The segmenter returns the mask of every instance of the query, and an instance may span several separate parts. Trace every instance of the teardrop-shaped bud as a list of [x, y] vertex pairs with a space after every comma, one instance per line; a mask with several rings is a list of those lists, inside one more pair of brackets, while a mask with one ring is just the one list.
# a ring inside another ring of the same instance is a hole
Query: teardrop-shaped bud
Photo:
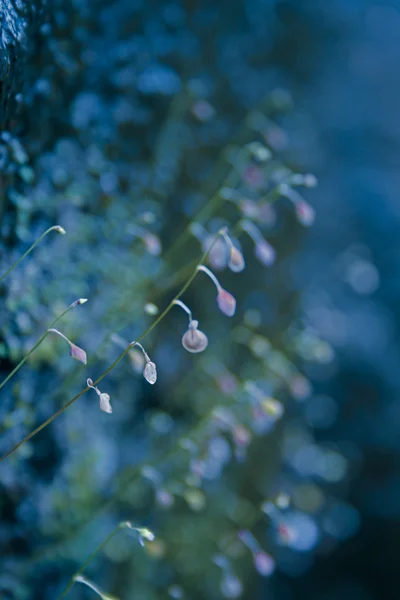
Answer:
[[70, 356], [86, 365], [87, 363], [87, 356], [85, 351], [79, 347], [72, 343], [70, 343]]
[[143, 375], [147, 381], [151, 384], [155, 383], [157, 379], [157, 374], [156, 367], [155, 363], [151, 361], [147, 361], [145, 366], [144, 368]]
[[230, 251], [230, 256], [228, 265], [232, 272], [242, 272], [245, 267], [245, 261], [242, 252], [238, 249], [232, 245]]
[[217, 303], [220, 310], [227, 316], [231, 317], [235, 314], [236, 308], [236, 301], [233, 295], [228, 292], [221, 287], [218, 292], [217, 299]]
[[261, 550], [255, 552], [253, 556], [255, 569], [257, 570], [259, 574], [265, 577], [271, 576], [274, 572], [276, 568], [276, 563], [272, 556], [268, 554]]
[[274, 248], [265, 240], [260, 240], [255, 247], [255, 254], [259, 261], [266, 266], [270, 266], [274, 263], [276, 256], [276, 252]]
[[202, 331], [198, 330], [198, 321], [192, 320], [189, 325], [188, 331], [183, 335], [182, 340], [182, 344], [185, 349], [189, 352], [194, 353], [198, 353], [204, 351], [208, 345], [208, 339], [206, 335]]
[[100, 409], [104, 412], [111, 414], [112, 412], [112, 407], [110, 403], [110, 398], [109, 394], [105, 393], [101, 393], [99, 396]]
[[303, 226], [308, 227], [312, 226], [315, 220], [315, 211], [313, 207], [304, 201], [300, 201], [295, 204], [296, 215], [297, 219]]
[[227, 265], [229, 258], [229, 252], [225, 242], [219, 238], [215, 241], [213, 236], [209, 236], [205, 244], [205, 250], [212, 245], [209, 251], [208, 257], [208, 261], [211, 266], [216, 270], [220, 270], [224, 269]]

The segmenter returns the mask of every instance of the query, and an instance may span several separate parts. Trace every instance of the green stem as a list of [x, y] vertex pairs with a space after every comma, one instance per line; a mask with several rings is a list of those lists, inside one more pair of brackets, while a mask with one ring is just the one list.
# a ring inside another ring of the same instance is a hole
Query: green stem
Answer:
[[52, 322], [49, 327], [46, 331], [40, 338], [37, 342], [29, 351], [26, 355], [17, 365], [9, 375], [2, 381], [0, 385], [0, 390], [8, 381], [23, 365], [29, 357], [32, 354], [48, 335], [49, 331], [62, 317], [66, 315], [73, 306], [72, 304]]
[[114, 529], [106, 538], [93, 552], [73, 575], [70, 580], [67, 586], [61, 594], [57, 598], [57, 600], [60, 600], [66, 596], [68, 592], [73, 586], [75, 582], [75, 578], [83, 573], [83, 572], [90, 563], [96, 556], [111, 540], [117, 533], [120, 529], [126, 526], [124, 522], [120, 522]]
[[[195, 278], [198, 272], [197, 267], [201, 265], [206, 259], [211, 249], [221, 234], [219, 231], [214, 238], [213, 242], [199, 260], [192, 274], [176, 295], [170, 302], [162, 313], [158, 317], [135, 341], [139, 342], [151, 332], [169, 312], [174, 305], [175, 300], [178, 300], [189, 287]], [[43, 429], [79, 399], [83, 395], [91, 388], [87, 386], [71, 399], [61, 408], [25, 437], [0, 458], [0, 463], [14, 453], [21, 446], [28, 441]], [[117, 358], [93, 383], [95, 387], [128, 353], [132, 347], [130, 343], [129, 345]]]
[[46, 235], [52, 231], [56, 231], [64, 235], [65, 231], [61, 226], [57, 225], [51, 227], [44, 232], [30, 247], [4, 274], [0, 278], [0, 282], [30, 253], [41, 241]]

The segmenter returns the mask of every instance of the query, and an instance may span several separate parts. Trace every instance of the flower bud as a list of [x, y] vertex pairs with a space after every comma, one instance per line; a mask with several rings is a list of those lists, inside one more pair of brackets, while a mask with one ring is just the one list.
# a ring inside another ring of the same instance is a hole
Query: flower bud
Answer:
[[274, 561], [273, 557], [261, 550], [254, 553], [253, 557], [254, 561], [254, 565], [259, 574], [266, 577], [270, 576], [274, 573], [276, 566], [275, 559]]
[[220, 239], [214, 240], [214, 236], [210, 236], [204, 246], [205, 251], [212, 243], [212, 246], [209, 251], [208, 258], [209, 263], [213, 268], [217, 270], [221, 270], [225, 268], [227, 264], [229, 259], [229, 255], [228, 250], [225, 243]]
[[69, 344], [70, 348], [70, 356], [86, 365], [87, 363], [87, 356], [85, 351], [74, 344], [63, 334], [56, 329], [52, 328], [47, 331], [53, 333], [54, 333], [62, 338]]
[[297, 219], [303, 226], [308, 227], [312, 226], [315, 220], [315, 211], [313, 207], [304, 201], [298, 201], [295, 206], [296, 215]]
[[265, 240], [260, 240], [255, 247], [255, 254], [259, 261], [266, 266], [270, 266], [275, 262], [276, 253], [273, 247]]
[[74, 344], [70, 342], [70, 356], [86, 365], [87, 363], [87, 356], [85, 351]]
[[151, 384], [155, 383], [157, 379], [157, 374], [156, 367], [155, 363], [149, 360], [146, 364], [144, 368], [143, 375], [147, 381]]
[[234, 272], [242, 272], [245, 267], [245, 261], [242, 252], [234, 246], [232, 245], [230, 250], [230, 254], [228, 266]]
[[109, 394], [105, 393], [101, 393], [99, 396], [100, 409], [104, 412], [111, 414], [112, 412], [112, 408], [110, 402], [110, 398]]
[[198, 320], [191, 320], [189, 326], [188, 331], [183, 335], [182, 340], [182, 344], [185, 349], [189, 352], [194, 353], [198, 353], [204, 351], [208, 345], [208, 339], [206, 335], [202, 331], [198, 330]]
[[70, 308], [74, 308], [79, 305], [81, 305], [87, 302], [88, 300], [89, 299], [81, 298], [73, 302], [70, 306]]
[[223, 313], [227, 316], [231, 317], [235, 314], [236, 306], [236, 301], [233, 295], [228, 292], [221, 287], [218, 292], [217, 298], [217, 302], [218, 306], [222, 313]]

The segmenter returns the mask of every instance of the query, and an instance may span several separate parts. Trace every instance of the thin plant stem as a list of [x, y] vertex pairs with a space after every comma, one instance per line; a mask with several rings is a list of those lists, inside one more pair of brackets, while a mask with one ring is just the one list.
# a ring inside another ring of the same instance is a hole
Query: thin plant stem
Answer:
[[197, 266], [197, 271], [201, 271], [207, 274], [210, 279], [212, 280], [216, 287], [218, 291], [221, 290], [221, 285], [215, 275], [208, 268], [201, 264], [202, 265]]
[[[221, 234], [219, 231], [214, 238], [213, 242], [202, 256], [196, 266], [191, 275], [176, 295], [170, 302], [165, 309], [141, 335], [137, 338], [136, 342], [140, 342], [145, 337], [158, 325], [169, 312], [174, 305], [174, 301], [178, 299], [189, 287], [195, 278], [198, 272], [198, 268], [206, 259], [211, 249]], [[13, 454], [16, 450], [33, 437], [53, 421], [90, 389], [88, 385], [62, 407], [26, 436], [6, 453], [0, 459], [1, 462]], [[130, 343], [128, 346], [116, 359], [92, 384], [96, 386], [128, 353], [133, 348]]]
[[63, 592], [57, 597], [57, 600], [60, 600], [66, 596], [68, 592], [73, 586], [75, 582], [75, 578], [82, 574], [85, 569], [96, 556], [111, 540], [118, 532], [122, 528], [126, 527], [125, 522], [119, 523], [105, 539], [92, 553], [81, 566], [73, 575], [70, 580]]
[[189, 318], [189, 322], [193, 321], [192, 320], [192, 313], [186, 304], [184, 303], [180, 300], [175, 300], [173, 304], [179, 306], [188, 314]]
[[2, 381], [0, 385], [0, 390], [11, 378], [23, 365], [29, 357], [38, 347], [42, 343], [49, 333], [51, 329], [60, 319], [66, 315], [73, 306], [72, 304], [64, 311], [52, 322], [50, 326], [40, 338], [37, 342], [29, 351], [25, 356], [16, 366], [6, 378]]
[[45, 236], [52, 231], [56, 231], [64, 235], [65, 231], [61, 226], [57, 225], [51, 227], [44, 232], [30, 247], [7, 271], [0, 277], [0, 282], [15, 268], [16, 268], [21, 261], [32, 252], [32, 251], [41, 241]]

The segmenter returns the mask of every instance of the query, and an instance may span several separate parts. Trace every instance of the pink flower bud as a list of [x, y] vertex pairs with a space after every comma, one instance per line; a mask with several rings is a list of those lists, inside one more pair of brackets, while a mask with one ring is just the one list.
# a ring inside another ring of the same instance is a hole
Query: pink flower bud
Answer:
[[245, 267], [245, 261], [242, 252], [232, 245], [230, 251], [229, 263], [228, 264], [229, 268], [234, 272], [242, 272]]
[[270, 576], [274, 573], [276, 566], [275, 560], [268, 554], [263, 551], [258, 551], [253, 554], [254, 561], [254, 565], [259, 574], [266, 577]]
[[109, 394], [105, 393], [101, 393], [99, 396], [100, 409], [105, 412], [109, 414], [113, 413], [112, 412], [112, 408], [110, 402], [110, 398]]
[[182, 340], [182, 344], [185, 349], [189, 352], [194, 353], [198, 353], [203, 351], [207, 348], [208, 344], [208, 339], [206, 335], [202, 331], [198, 330], [198, 320], [192, 320], [190, 322], [188, 331], [183, 335]]
[[236, 301], [233, 295], [228, 292], [221, 287], [218, 292], [217, 298], [217, 302], [218, 306], [222, 313], [223, 313], [227, 316], [231, 317], [235, 314], [236, 306]]
[[295, 204], [296, 215], [297, 219], [303, 226], [308, 227], [312, 226], [315, 220], [315, 211], [313, 207], [304, 201], [300, 201]]
[[266, 240], [263, 239], [256, 243], [255, 250], [255, 254], [259, 261], [266, 266], [271, 266], [274, 262], [276, 257], [276, 253], [274, 249]]
[[70, 356], [86, 365], [87, 363], [87, 356], [85, 351], [74, 344], [70, 342]]
[[147, 381], [151, 384], [155, 383], [157, 379], [157, 374], [156, 367], [155, 363], [151, 361], [147, 361], [145, 366], [144, 368], [143, 375]]
[[86, 365], [87, 363], [87, 356], [85, 351], [74, 344], [63, 334], [56, 329], [52, 328], [47, 331], [53, 333], [54, 333], [62, 338], [69, 344], [70, 348], [70, 356]]

